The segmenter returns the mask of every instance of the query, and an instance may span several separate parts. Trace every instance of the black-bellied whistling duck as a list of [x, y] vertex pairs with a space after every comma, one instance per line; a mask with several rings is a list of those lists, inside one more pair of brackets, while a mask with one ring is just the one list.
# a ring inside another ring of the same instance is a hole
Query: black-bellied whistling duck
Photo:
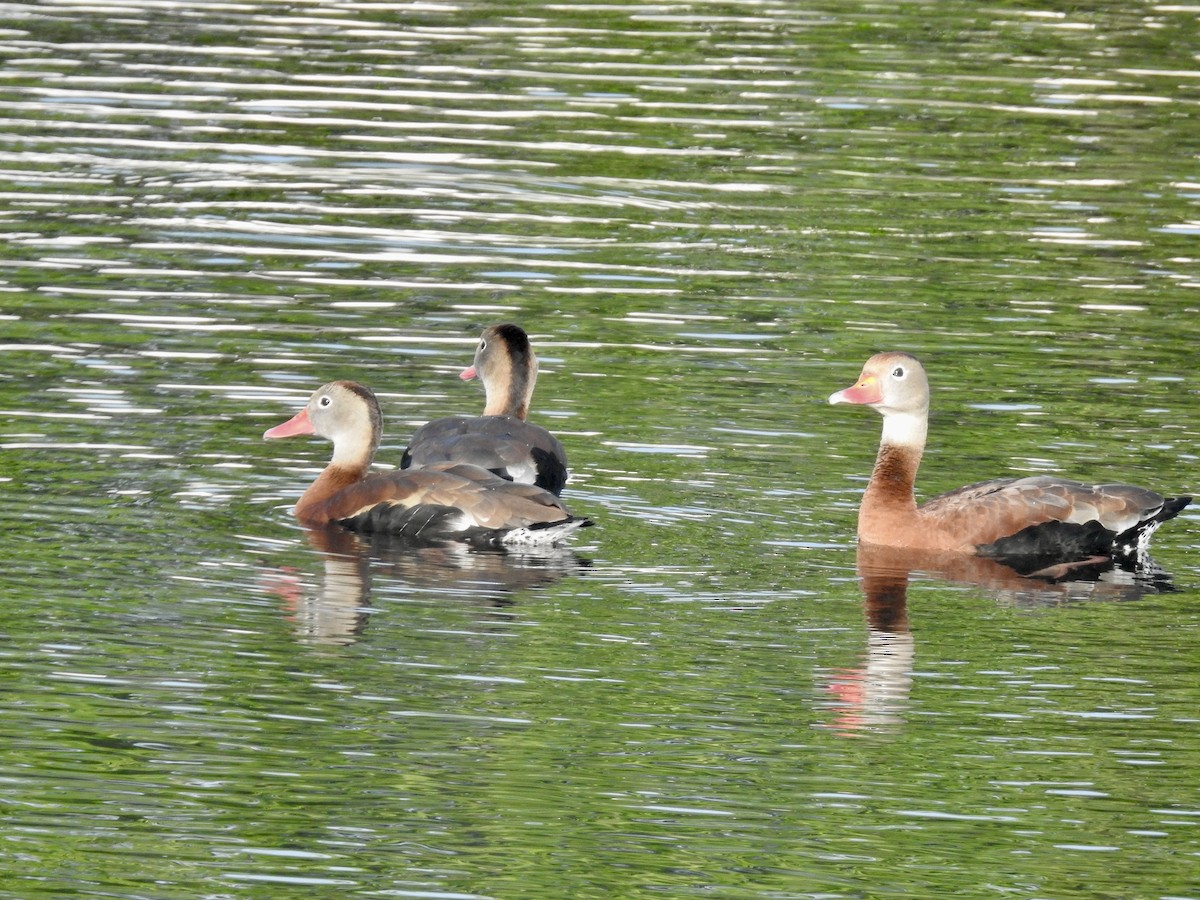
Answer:
[[433, 420], [417, 430], [402, 458], [401, 468], [421, 468], [444, 462], [460, 462], [473, 464], [512, 481], [539, 486], [559, 496], [568, 478], [566, 453], [559, 441], [544, 428], [526, 421], [538, 373], [538, 363], [526, 332], [515, 324], [499, 324], [485, 328], [475, 352], [473, 365], [462, 371], [460, 378], [469, 380], [478, 376], [485, 389], [485, 409], [480, 417], [450, 417]]
[[361, 384], [337, 380], [319, 388], [296, 417], [263, 433], [266, 439], [312, 434], [332, 440], [334, 447], [331, 462], [299, 499], [294, 511], [300, 523], [310, 526], [337, 524], [356, 531], [389, 533], [422, 542], [459, 541], [490, 547], [552, 544], [591, 521], [571, 515], [556, 496], [536, 486], [513, 483], [476, 466], [448, 462], [417, 470], [396, 471], [367, 475], [370, 464], [380, 442], [382, 417], [374, 394]]
[[929, 390], [925, 369], [915, 357], [901, 352], [885, 352], [868, 359], [856, 384], [829, 396], [830, 404], [849, 403], [871, 406], [884, 416], [883, 431], [875, 466], [860, 507], [857, 532], [861, 542], [924, 551], [963, 552], [1004, 559], [1041, 560], [1048, 564], [1069, 564], [1109, 557], [1127, 565], [1145, 564], [1150, 535], [1163, 522], [1177, 515], [1190, 501], [1190, 497], [1166, 498], [1152, 491], [1127, 484], [1086, 484], [1048, 475], [984, 481], [942, 494], [917, 507], [914, 497], [914, 482], [927, 437]]

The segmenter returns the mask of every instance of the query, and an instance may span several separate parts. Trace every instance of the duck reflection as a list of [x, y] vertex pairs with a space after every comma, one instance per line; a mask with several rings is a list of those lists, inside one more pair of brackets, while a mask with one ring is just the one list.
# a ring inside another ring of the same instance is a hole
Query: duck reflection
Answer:
[[907, 609], [908, 568], [890, 567], [875, 559], [869, 547], [860, 544], [857, 559], [857, 570], [864, 597], [868, 629], [866, 653], [862, 666], [835, 670], [826, 687], [835, 699], [832, 705], [835, 715], [832, 727], [844, 735], [853, 735], [888, 729], [903, 722], [902, 714], [908, 705], [914, 661], [914, 640], [909, 628]]
[[861, 543], [857, 550], [857, 572], [863, 594], [868, 633], [865, 659], [861, 666], [834, 671], [826, 688], [834, 696], [832, 728], [848, 736], [890, 729], [902, 723], [911, 689], [915, 648], [907, 614], [907, 592], [912, 574], [977, 587], [994, 596], [1000, 602], [1017, 606], [1046, 606], [1082, 601], [1105, 602], [1128, 601], [1175, 590], [1169, 575], [1150, 560], [1138, 568], [1125, 568], [1108, 559], [1086, 567], [1071, 567], [1008, 566], [995, 560], [955, 553], [930, 553]]
[[1003, 603], [1016, 606], [1044, 606], [1076, 601], [1108, 602], [1137, 600], [1147, 595], [1175, 591], [1171, 577], [1151, 559], [1136, 567], [1125, 567], [1107, 557], [1094, 558], [1085, 563], [1046, 565], [1044, 560], [1012, 558], [1006, 562], [968, 554], [928, 552], [860, 543], [857, 553], [857, 567], [869, 610], [871, 594], [890, 582], [915, 572], [941, 580], [981, 588]]
[[418, 546], [391, 535], [363, 536], [334, 526], [307, 529], [307, 539], [323, 560], [323, 574], [316, 584], [307, 584], [295, 570], [276, 570], [269, 589], [281, 598], [299, 638], [313, 643], [349, 644], [359, 639], [370, 617], [371, 579], [385, 578], [416, 590], [425, 590], [501, 609], [511, 604], [515, 595], [524, 590], [552, 584], [568, 574], [588, 567], [588, 562], [566, 548], [543, 548], [534, 554], [475, 549], [459, 543]]

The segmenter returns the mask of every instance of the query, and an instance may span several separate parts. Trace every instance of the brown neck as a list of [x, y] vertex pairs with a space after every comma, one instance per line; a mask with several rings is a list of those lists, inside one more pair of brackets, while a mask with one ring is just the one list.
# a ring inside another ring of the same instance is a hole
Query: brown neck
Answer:
[[903, 447], [890, 444], [880, 444], [867, 493], [876, 493], [882, 502], [901, 502], [915, 505], [914, 496], [915, 479], [922, 455], [920, 450], [910, 447]]
[[298, 500], [294, 510], [295, 517], [304, 525], [325, 525], [353, 511], [343, 511], [338, 509], [335, 500], [339, 493], [362, 480], [366, 473], [366, 467], [349, 467], [331, 463], [317, 478]]
[[483, 416], [512, 416], [522, 420], [526, 420], [533, 391], [535, 375], [531, 376], [527, 371], [509, 371], [499, 378], [488, 382], [486, 386], [486, 402]]
[[305, 525], [326, 524], [357, 511], [343, 508], [354, 500], [345, 495], [346, 489], [361, 481], [366, 477], [381, 439], [382, 423], [378, 408], [372, 399], [365, 427], [342, 431], [333, 436], [334, 449], [331, 461], [300, 498], [294, 510], [296, 517]]
[[888, 536], [914, 526], [917, 514], [914, 492], [915, 479], [921, 457], [921, 451], [913, 447], [904, 447], [883, 443], [880, 447], [870, 481], [861, 503], [858, 529], [860, 539], [872, 543], [888, 543]]

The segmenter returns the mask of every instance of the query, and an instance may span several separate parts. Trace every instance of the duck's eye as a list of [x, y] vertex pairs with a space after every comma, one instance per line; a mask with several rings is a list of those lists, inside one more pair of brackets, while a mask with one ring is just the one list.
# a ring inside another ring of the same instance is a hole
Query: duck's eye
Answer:
[[318, 402], [319, 407], [326, 407], [330, 406], [332, 402], [332, 398], [328, 395], [323, 395]]
[[485, 350], [487, 346], [487, 344], [486, 340], [481, 340], [480, 344], [478, 349], [481, 351]]
[[905, 377], [905, 371], [902, 366], [898, 366], [892, 371], [892, 376], [899, 379]]

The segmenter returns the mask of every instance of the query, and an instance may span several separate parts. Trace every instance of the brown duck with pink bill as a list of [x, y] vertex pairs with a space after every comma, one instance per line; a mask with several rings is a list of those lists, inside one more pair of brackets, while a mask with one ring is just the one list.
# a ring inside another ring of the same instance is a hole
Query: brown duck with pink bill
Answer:
[[915, 357], [901, 352], [885, 352], [868, 359], [856, 384], [831, 395], [828, 402], [868, 405], [883, 415], [883, 431], [874, 469], [859, 510], [858, 535], [861, 542], [924, 551], [973, 553], [1003, 559], [1039, 560], [1046, 564], [1090, 564], [1105, 557], [1135, 567], [1146, 563], [1150, 536], [1161, 523], [1176, 516], [1192, 499], [1186, 496], [1167, 498], [1150, 490], [1125, 483], [1087, 484], [1049, 475], [989, 480], [948, 492], [917, 506], [914, 495], [915, 479], [926, 442], [930, 394], [925, 369]]
[[334, 442], [332, 461], [298, 500], [293, 513], [302, 524], [310, 526], [339, 525], [355, 531], [388, 533], [421, 542], [461, 541], [479, 546], [502, 547], [554, 544], [591, 521], [570, 514], [558, 497], [536, 486], [514, 483], [477, 466], [448, 462], [413, 470], [367, 473], [380, 442], [382, 417], [374, 394], [361, 384], [336, 380], [316, 390], [302, 411], [288, 421], [264, 432], [265, 439], [314, 434]]

